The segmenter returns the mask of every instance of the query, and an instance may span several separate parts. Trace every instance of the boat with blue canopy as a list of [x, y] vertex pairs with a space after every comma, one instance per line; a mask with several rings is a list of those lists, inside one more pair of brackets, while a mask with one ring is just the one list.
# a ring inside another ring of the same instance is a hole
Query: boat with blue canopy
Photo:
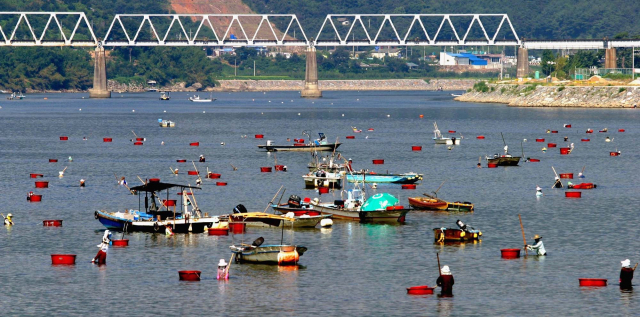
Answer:
[[352, 183], [358, 182], [371, 183], [382, 183], [405, 184], [413, 184], [418, 182], [423, 179], [423, 174], [418, 174], [413, 172], [401, 174], [379, 174], [371, 172], [354, 172], [354, 173], [346, 175], [346, 181]]

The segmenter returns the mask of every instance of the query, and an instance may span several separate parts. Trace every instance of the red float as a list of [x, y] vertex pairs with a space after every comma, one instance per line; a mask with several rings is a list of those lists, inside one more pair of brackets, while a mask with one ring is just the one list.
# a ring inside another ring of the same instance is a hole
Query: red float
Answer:
[[48, 183], [50, 182], [46, 181], [36, 181], [35, 184], [35, 188], [48, 188]]
[[355, 139], [355, 136], [346, 136], [346, 139]]
[[621, 132], [625, 132], [625, 129], [619, 129], [618, 132], [623, 133]]
[[43, 174], [31, 173], [30, 176], [30, 178], [39, 178], [43, 177]]
[[260, 171], [264, 173], [268, 173], [272, 172], [272, 168], [270, 167], [262, 167], [261, 166]]
[[573, 126], [571, 124], [567, 124], [563, 126], [566, 128], [570, 128]]
[[229, 222], [229, 228], [232, 233], [236, 234], [245, 233], [246, 229], [246, 224], [242, 222]]
[[374, 162], [372, 163], [376, 165], [380, 165], [384, 164], [384, 159], [375, 159], [371, 161]]
[[201, 273], [201, 271], [191, 270], [187, 270], [185, 271], [179, 271], [179, 278], [180, 280], [189, 281], [200, 281]]
[[549, 148], [553, 148], [557, 147], [557, 144], [555, 143], [548, 143], [547, 147]]
[[422, 146], [412, 146], [412, 151], [420, 151], [422, 150]]
[[111, 240], [112, 244], [112, 246], [117, 247], [125, 247], [129, 245], [129, 240], [127, 239], [117, 239], [115, 240]]
[[67, 141], [68, 140], [68, 136], [60, 136], [60, 140], [63, 141]]
[[163, 200], [163, 205], [167, 207], [176, 206], [177, 200]]
[[34, 195], [36, 194], [29, 196], [26, 198], [31, 202], [41, 202], [42, 200], [42, 195]]
[[43, 220], [43, 226], [48, 227], [61, 227], [62, 225], [63, 220]]
[[199, 175], [199, 172], [197, 171], [190, 171], [192, 170], [188, 171], [188, 175]]
[[51, 163], [55, 163], [58, 162], [58, 159], [49, 159], [50, 164]]
[[112, 138], [103, 138], [103, 142], [112, 142]]
[[197, 147], [199, 146], [199, 142], [193, 142], [188, 145], [192, 146]]
[[508, 259], [519, 258], [521, 249], [501, 249], [501, 257], [504, 258]]
[[303, 143], [294, 143], [294, 146], [304, 146], [307, 144]]
[[562, 155], [566, 155], [570, 154], [571, 149], [569, 148], [560, 148], [560, 154]]
[[572, 179], [574, 178], [574, 174], [572, 173], [560, 173], [559, 176], [561, 179]]
[[478, 138], [476, 139], [485, 139], [485, 136], [481, 135], [476, 137]]
[[75, 265], [76, 257], [76, 255], [72, 254], [53, 254], [51, 255], [52, 265]]
[[329, 193], [329, 187], [319, 187], [318, 190], [320, 194], [325, 194]]
[[579, 285], [585, 287], [589, 287], [587, 286], [594, 287], [603, 287], [607, 286], [607, 279], [595, 278], [579, 278]]
[[531, 158], [530, 157], [529, 162], [540, 162], [540, 159]]
[[433, 294], [435, 289], [426, 285], [422, 285], [424, 286], [416, 286], [408, 288], [407, 289], [407, 294], [412, 295], [422, 295]]
[[137, 136], [136, 141], [141, 141], [139, 142], [145, 141], [145, 138], [140, 138], [138, 137]]
[[581, 198], [581, 192], [579, 191], [566, 191], [565, 193], [565, 197], [568, 198]]
[[216, 186], [227, 186], [227, 182], [216, 182]]
[[158, 178], [151, 178], [147, 181], [151, 183], [156, 183], [160, 182], [160, 179]]
[[581, 142], [590, 142], [590, 139], [586, 138], [588, 139], [581, 139]]
[[217, 179], [221, 178], [221, 174], [218, 174], [210, 172], [207, 177], [211, 179]]
[[497, 168], [498, 165], [495, 163], [488, 163], [487, 167], [490, 168]]
[[143, 142], [142, 142], [136, 141], [138, 142], [134, 142], [133, 145], [138, 146], [144, 145], [143, 144]]
[[285, 171], [285, 166], [283, 165], [275, 165], [274, 167], [276, 171]]
[[208, 230], [208, 234], [210, 235], [214, 235], [218, 236], [223, 235], [228, 235], [229, 231], [229, 228], [209, 228]]
[[368, 131], [370, 132], [375, 130], [373, 128], [369, 128]]
[[610, 152], [610, 156], [620, 156], [621, 153], [619, 152]]
[[543, 138], [540, 138], [536, 139], [536, 142], [541, 142], [539, 143], [545, 142], [545, 139]]
[[558, 133], [558, 131], [557, 130], [553, 130], [553, 131], [550, 132], [552, 133]]
[[185, 163], [188, 161], [185, 159], [179, 159], [175, 161], [178, 163]]
[[454, 130], [449, 130], [448, 133], [449, 133], [453, 134], [457, 132]]
[[416, 184], [404, 184], [400, 187], [403, 189], [416, 189]]
[[264, 137], [264, 135], [262, 134], [256, 134], [255, 137], [257, 139], [263, 139]]

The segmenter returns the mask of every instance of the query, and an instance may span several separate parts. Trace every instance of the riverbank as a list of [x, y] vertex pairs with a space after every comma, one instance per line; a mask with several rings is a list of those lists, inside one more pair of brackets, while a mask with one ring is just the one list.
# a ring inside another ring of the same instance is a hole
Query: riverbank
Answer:
[[557, 86], [525, 85], [504, 85], [487, 85], [489, 90], [485, 92], [475, 91], [470, 91], [454, 99], [458, 101], [469, 102], [492, 103], [501, 103], [516, 107], [576, 107], [599, 108], [632, 108], [640, 103], [640, 87], [626, 86]]

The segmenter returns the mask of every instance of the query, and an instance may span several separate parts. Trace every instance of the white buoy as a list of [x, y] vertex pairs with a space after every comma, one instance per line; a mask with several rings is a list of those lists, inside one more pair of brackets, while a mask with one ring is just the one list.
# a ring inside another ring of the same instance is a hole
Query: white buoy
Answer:
[[299, 117], [301, 114], [302, 113], [298, 113]]
[[342, 114], [342, 117], [344, 117], [344, 114]]
[[162, 111], [165, 113], [166, 113], [166, 110]]
[[324, 218], [326, 219], [322, 219], [320, 223], [321, 227], [330, 227], [334, 224], [333, 223], [332, 219], [328, 218]]
[[388, 115], [387, 113], [387, 117], [390, 117], [389, 113]]

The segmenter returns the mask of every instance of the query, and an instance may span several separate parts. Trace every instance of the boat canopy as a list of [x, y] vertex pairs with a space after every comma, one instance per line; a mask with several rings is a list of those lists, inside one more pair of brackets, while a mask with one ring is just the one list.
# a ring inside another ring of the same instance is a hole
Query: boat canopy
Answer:
[[171, 188], [175, 187], [179, 187], [182, 189], [186, 188], [197, 189], [202, 189], [199, 187], [192, 187], [194, 186], [176, 184], [157, 182], [147, 182], [146, 184], [138, 186], [132, 187], [131, 186], [131, 190], [134, 190], [140, 192], [156, 192], [165, 190]]
[[387, 193], [378, 193], [368, 198], [361, 208], [362, 211], [370, 211], [383, 210], [389, 206], [393, 206], [398, 203], [399, 200], [392, 195]]

